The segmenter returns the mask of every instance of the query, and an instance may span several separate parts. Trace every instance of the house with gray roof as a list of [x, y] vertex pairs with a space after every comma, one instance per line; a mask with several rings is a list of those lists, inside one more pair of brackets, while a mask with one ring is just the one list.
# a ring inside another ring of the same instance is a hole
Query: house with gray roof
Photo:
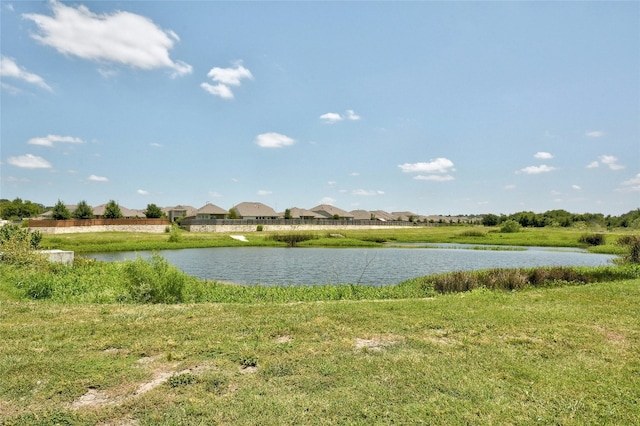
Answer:
[[[313, 211], [295, 207], [289, 209], [291, 219], [299, 219], [310, 220], [321, 219], [325, 217]], [[284, 213], [282, 213], [281, 216], [284, 217]]]
[[196, 219], [222, 219], [226, 218], [229, 213], [227, 210], [225, 210], [218, 206], [214, 205], [208, 202], [206, 205], [198, 209], [195, 213]]
[[381, 210], [373, 210], [375, 211], [371, 211], [371, 212], [374, 216], [376, 220], [383, 221], [394, 221], [395, 219], [391, 214], [385, 211]]
[[274, 209], [264, 204], [257, 202], [243, 202], [233, 207], [240, 219], [245, 219], [264, 220], [271, 219], [278, 219], [280, 216], [276, 213]]
[[[119, 205], [118, 206], [122, 214], [123, 218], [144, 218], [145, 216], [142, 210], [130, 209], [126, 207]], [[97, 206], [92, 209], [94, 217], [97, 218], [104, 218], [106, 207], [106, 203], [101, 205]]]
[[372, 213], [366, 210], [352, 210], [350, 213], [354, 216], [354, 220], [373, 220]]
[[194, 207], [186, 205], [179, 205], [174, 207], [166, 207], [162, 209], [165, 213], [170, 221], [170, 222], [174, 222], [179, 219], [183, 217], [193, 216], [197, 210]]
[[326, 219], [333, 219], [337, 217], [342, 220], [353, 220], [354, 216], [350, 213], [344, 210], [338, 208], [334, 206], [326, 204], [322, 204], [317, 206], [310, 209], [310, 210], [319, 214]]

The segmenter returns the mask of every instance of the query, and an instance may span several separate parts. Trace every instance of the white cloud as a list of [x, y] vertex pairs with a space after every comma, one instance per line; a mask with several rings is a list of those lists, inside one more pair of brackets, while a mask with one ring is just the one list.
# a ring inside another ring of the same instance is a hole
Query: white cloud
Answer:
[[545, 152], [537, 152], [534, 156], [534, 158], [539, 159], [551, 159], [555, 157], [550, 153], [546, 152]]
[[352, 110], [350, 109], [346, 111], [344, 116], [338, 113], [330, 112], [323, 114], [319, 117], [322, 121], [328, 124], [332, 124], [341, 121], [345, 119], [352, 121], [356, 121], [362, 118]]
[[420, 180], [438, 182], [442, 182], [454, 180], [454, 177], [450, 175], [443, 175], [435, 174], [433, 175], [418, 175], [413, 178], [416, 180]]
[[35, 156], [31, 154], [26, 154], [26, 155], [14, 157], [10, 157], [7, 159], [8, 163], [14, 166], [22, 168], [34, 169], [45, 168], [51, 168], [52, 166], [48, 161], [41, 157]]
[[148, 144], [150, 145], [149, 146], [156, 148], [159, 148], [163, 146], [162, 144], [153, 142]]
[[85, 142], [81, 139], [76, 137], [68, 136], [48, 135], [44, 137], [37, 137], [29, 139], [28, 144], [35, 145], [50, 147], [53, 147], [55, 143], [73, 143], [80, 144]]
[[615, 156], [607, 155], [603, 155], [599, 157], [601, 163], [607, 166], [612, 170], [620, 170], [625, 168], [625, 166], [618, 164], [618, 160]]
[[108, 182], [108, 178], [100, 176], [98, 176], [91, 174], [88, 178], [89, 181], [98, 182]]
[[407, 163], [398, 166], [403, 172], [408, 173], [448, 173], [456, 170], [453, 168], [454, 164], [450, 159], [444, 158], [437, 158], [434, 160], [430, 160], [429, 162]]
[[582, 189], [579, 185], [572, 185], [572, 187], [571, 185], [572, 189], [579, 191]]
[[218, 96], [224, 99], [233, 99], [234, 95], [230, 86], [240, 87], [242, 79], [253, 80], [253, 75], [248, 69], [243, 66], [241, 61], [238, 61], [235, 65], [235, 67], [226, 68], [214, 67], [206, 75], [218, 84], [214, 85], [204, 82], [200, 86], [209, 93], [215, 96]]
[[507, 184], [509, 185], [505, 185], [504, 188], [506, 190], [512, 190], [516, 188], [516, 185], [512, 184]]
[[347, 119], [348, 119], [352, 121], [356, 121], [361, 119], [361, 117], [352, 110], [348, 110], [346, 111]]
[[137, 194], [145, 196], [150, 194], [149, 191], [141, 189], [138, 189], [137, 192]]
[[618, 192], [626, 193], [631, 192], [640, 192], [640, 174], [639, 172], [636, 176], [628, 180], [621, 183], [622, 187], [615, 190]]
[[255, 142], [258, 146], [265, 148], [281, 148], [287, 146], [293, 145], [295, 142], [295, 140], [285, 135], [273, 132], [260, 134], [256, 137]]
[[385, 195], [384, 191], [376, 190], [371, 190], [357, 189], [359, 190], [355, 190], [351, 193], [354, 195], [365, 196], [370, 196]]
[[598, 161], [594, 161], [590, 163], [587, 166], [587, 168], [597, 168], [599, 167], [599, 163]]
[[222, 194], [219, 193], [215, 191], [211, 191], [207, 193], [210, 197], [217, 198], [222, 197]]
[[550, 172], [556, 169], [552, 166], [548, 166], [543, 164], [544, 165], [536, 166], [529, 166], [524, 168], [519, 171], [526, 174], [537, 174]]
[[358, 172], [351, 172], [349, 175], [349, 176], [356, 177], [360, 176], [360, 173]]
[[321, 120], [328, 124], [332, 124], [343, 120], [343, 118], [340, 114], [336, 113], [329, 112], [324, 114], [319, 117], [320, 119]]
[[46, 83], [42, 77], [36, 74], [29, 72], [25, 69], [17, 65], [14, 59], [4, 56], [0, 56], [0, 76], [3, 77], [15, 78], [40, 87], [49, 91], [53, 91], [51, 87]]
[[146, 70], [164, 68], [172, 69], [172, 78], [192, 73], [192, 66], [180, 61], [175, 61], [170, 58], [169, 52], [178, 38], [174, 32], [163, 30], [147, 17], [124, 11], [117, 11], [110, 14], [98, 14], [91, 12], [84, 4], [74, 7], [52, 0], [50, 4], [53, 14], [52, 16], [38, 14], [23, 14], [23, 18], [33, 21], [37, 25], [39, 32], [32, 35], [34, 39], [45, 45], [53, 48], [65, 55], [70, 55], [93, 61], [117, 63]]
[[268, 190], [258, 190], [257, 193], [257, 195], [262, 196], [267, 196], [272, 194], [272, 191]]
[[603, 136], [606, 134], [602, 131], [594, 130], [590, 130], [585, 133], [585, 136], [592, 138], [598, 138]]

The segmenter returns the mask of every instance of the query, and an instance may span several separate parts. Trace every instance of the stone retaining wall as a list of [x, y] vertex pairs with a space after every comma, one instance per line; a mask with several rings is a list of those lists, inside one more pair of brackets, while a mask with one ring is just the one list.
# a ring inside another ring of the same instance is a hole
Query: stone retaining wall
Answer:
[[158, 233], [164, 233], [168, 225], [163, 224], [161, 225], [104, 225], [82, 226], [49, 227], [30, 227], [30, 230], [35, 230], [45, 234], [59, 234], [82, 233], [105, 232], [127, 232]]

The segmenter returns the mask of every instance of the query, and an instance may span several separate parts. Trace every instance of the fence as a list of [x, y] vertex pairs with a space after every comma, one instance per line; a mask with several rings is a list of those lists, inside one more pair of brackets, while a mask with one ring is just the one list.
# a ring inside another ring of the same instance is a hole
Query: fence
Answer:
[[81, 219], [59, 220], [51, 220], [47, 219], [43, 220], [29, 220], [29, 228], [70, 227], [98, 226], [121, 225], [132, 225], [136, 226], [149, 225], [170, 225], [169, 219], [127, 218], [121, 219]]
[[389, 221], [367, 220], [344, 220], [322, 219], [182, 219], [181, 226], [187, 228], [191, 226], [212, 225], [229, 225], [233, 226], [244, 225], [289, 225], [293, 226], [300, 225], [317, 225], [343, 227], [344, 226], [371, 226], [382, 227], [387, 226], [392, 227], [426, 225], [406, 221]]

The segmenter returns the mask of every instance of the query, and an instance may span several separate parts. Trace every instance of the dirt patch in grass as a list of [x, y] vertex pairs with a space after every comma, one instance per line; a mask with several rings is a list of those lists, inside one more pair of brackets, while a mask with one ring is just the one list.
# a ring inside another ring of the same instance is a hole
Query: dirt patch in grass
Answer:
[[356, 350], [362, 350], [381, 351], [386, 348], [393, 345], [400, 343], [400, 338], [393, 336], [385, 336], [387, 337], [382, 337], [367, 339], [356, 338], [354, 341], [354, 345]]
[[[198, 366], [180, 371], [176, 371], [175, 366], [171, 368], [164, 366], [155, 369], [152, 379], [139, 384], [133, 393], [125, 391], [90, 389], [84, 394], [69, 405], [71, 409], [76, 410], [86, 408], [98, 408], [107, 406], [120, 405], [130, 400], [145, 394], [167, 382], [172, 376], [184, 374], [200, 375], [208, 368], [205, 366]], [[155, 362], [161, 357], [143, 357], [136, 361], [137, 364], [146, 368], [153, 367]], [[118, 423], [125, 425], [129, 423]]]

